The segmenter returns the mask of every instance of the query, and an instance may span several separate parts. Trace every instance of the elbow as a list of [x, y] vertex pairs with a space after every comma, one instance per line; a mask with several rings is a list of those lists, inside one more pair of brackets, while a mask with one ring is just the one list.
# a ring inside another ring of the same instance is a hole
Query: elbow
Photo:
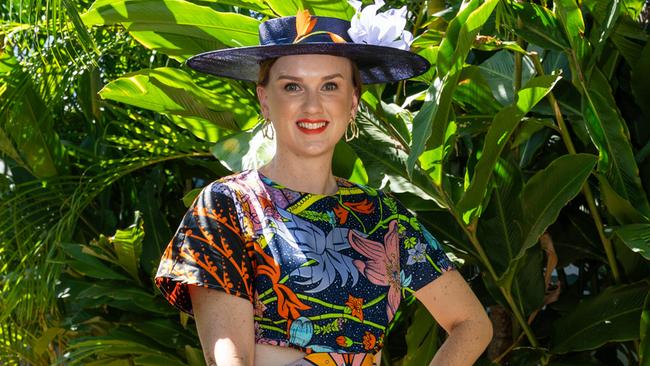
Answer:
[[[493, 328], [490, 320], [477, 312], [465, 320], [458, 323], [448, 331], [449, 336], [439, 351], [431, 365], [473, 365], [487, 349], [493, 337]], [[447, 361], [441, 362], [444, 358]], [[451, 356], [452, 354], [458, 356]]]
[[480, 317], [475, 321], [477, 325], [477, 340], [483, 350], [486, 349], [492, 340], [493, 339], [494, 331], [492, 323], [486, 313], [482, 313]]
[[461, 322], [449, 332], [450, 336], [456, 332], [463, 336], [465, 341], [472, 345], [473, 348], [482, 352], [487, 348], [493, 337], [493, 332], [494, 332], [491, 320], [488, 317], [484, 312], [483, 314], [477, 314], [473, 317]]
[[490, 319], [486, 316], [485, 318], [486, 318], [484, 322], [485, 324], [483, 328], [484, 329], [483, 334], [484, 332], [485, 344], [485, 348], [488, 348], [487, 347], [492, 340], [494, 335], [494, 331], [492, 323]]

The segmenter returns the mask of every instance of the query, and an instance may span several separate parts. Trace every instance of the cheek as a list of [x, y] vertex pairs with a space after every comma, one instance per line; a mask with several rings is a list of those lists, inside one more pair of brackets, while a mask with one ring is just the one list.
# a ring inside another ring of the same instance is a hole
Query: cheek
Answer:
[[339, 116], [343, 116], [347, 120], [351, 112], [352, 106], [352, 101], [351, 97], [347, 96], [340, 97], [333, 101], [332, 106], [332, 112]]
[[293, 104], [292, 104], [290, 99], [286, 98], [276, 94], [277, 95], [270, 96], [267, 100], [267, 105], [269, 109], [269, 114], [273, 120], [277, 120], [282, 119], [282, 116], [286, 114], [294, 108]]

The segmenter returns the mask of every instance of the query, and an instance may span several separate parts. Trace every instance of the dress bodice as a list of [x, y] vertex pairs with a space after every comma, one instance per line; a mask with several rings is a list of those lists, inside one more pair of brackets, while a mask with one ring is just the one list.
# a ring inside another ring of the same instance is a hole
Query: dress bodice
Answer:
[[167, 248], [156, 276], [156, 283], [169, 301], [181, 310], [191, 313], [192, 309], [187, 290], [188, 284], [205, 286], [248, 299], [254, 308], [255, 342], [297, 348], [305, 352], [375, 353], [383, 346], [383, 336], [400, 302], [453, 267], [437, 241], [402, 204], [390, 195], [337, 177], [338, 191], [333, 195], [320, 195], [295, 191], [274, 182], [254, 169], [219, 179], [206, 186], [192, 204]]

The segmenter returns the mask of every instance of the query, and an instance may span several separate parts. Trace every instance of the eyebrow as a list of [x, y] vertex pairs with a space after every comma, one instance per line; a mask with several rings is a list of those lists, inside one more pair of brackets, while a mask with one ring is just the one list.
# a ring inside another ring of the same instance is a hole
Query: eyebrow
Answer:
[[[282, 75], [278, 76], [277, 80], [285, 79], [298, 81], [302, 80], [302, 78], [289, 75]], [[339, 78], [343, 78], [342, 74], [338, 73], [333, 74], [327, 75], [322, 78], [324, 80], [330, 80], [339, 77]]]

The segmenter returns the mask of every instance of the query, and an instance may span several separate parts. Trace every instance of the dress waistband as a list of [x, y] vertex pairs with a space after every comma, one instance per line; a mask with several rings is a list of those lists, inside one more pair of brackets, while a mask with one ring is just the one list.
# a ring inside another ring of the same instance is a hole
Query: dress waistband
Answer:
[[330, 353], [322, 352], [307, 354], [304, 358], [288, 365], [289, 366], [375, 366], [375, 358], [373, 354], [367, 353], [338, 353], [332, 352]]

